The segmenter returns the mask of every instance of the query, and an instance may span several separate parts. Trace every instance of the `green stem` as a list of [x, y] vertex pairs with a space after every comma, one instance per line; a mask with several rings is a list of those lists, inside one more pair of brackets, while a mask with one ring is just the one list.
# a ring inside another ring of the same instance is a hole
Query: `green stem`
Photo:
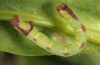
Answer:
[[[22, 19], [20, 20], [27, 21], [33, 20], [35, 22], [33, 23], [40, 26], [49, 27], [54, 27], [54, 25], [50, 20], [50, 19], [45, 18], [47, 17], [41, 17], [37, 14], [24, 12], [22, 11], [23, 12], [19, 11], [21, 12], [17, 11], [13, 11], [5, 10], [0, 10], [0, 20], [8, 20], [6, 21], [11, 20], [13, 20], [11, 19], [15, 16], [13, 15], [17, 15]], [[41, 22], [40, 23], [40, 21], [41, 21]]]

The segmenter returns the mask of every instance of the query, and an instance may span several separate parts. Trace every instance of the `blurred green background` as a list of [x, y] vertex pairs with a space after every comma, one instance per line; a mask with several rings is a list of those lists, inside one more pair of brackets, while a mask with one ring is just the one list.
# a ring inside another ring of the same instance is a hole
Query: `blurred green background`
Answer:
[[100, 58], [100, 57], [95, 55], [83, 54], [78, 54], [70, 57], [66, 57], [65, 59], [65, 57], [53, 56], [55, 55], [49, 56], [35, 56], [31, 57], [27, 56], [22, 56], [16, 55], [9, 53], [4, 52], [0, 52], [0, 65], [100, 65], [100, 60], [99, 62]]

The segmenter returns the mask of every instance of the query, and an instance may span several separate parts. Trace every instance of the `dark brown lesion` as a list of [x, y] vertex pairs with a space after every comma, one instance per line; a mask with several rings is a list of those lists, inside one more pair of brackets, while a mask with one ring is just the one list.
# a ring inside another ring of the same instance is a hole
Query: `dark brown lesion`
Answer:
[[13, 20], [11, 22], [12, 26], [16, 28], [26, 36], [30, 33], [28, 32], [31, 32], [34, 26], [33, 22], [31, 21], [28, 22], [30, 25], [31, 26], [30, 29], [26, 30], [20, 27], [19, 24], [20, 21], [18, 16], [16, 16], [18, 15], [14, 16]]
[[57, 10], [61, 16], [62, 17], [64, 17], [60, 14], [60, 10], [63, 10], [67, 12], [74, 20], [78, 20], [77, 16], [73, 13], [73, 11], [65, 4], [63, 4], [59, 6], [58, 5]]

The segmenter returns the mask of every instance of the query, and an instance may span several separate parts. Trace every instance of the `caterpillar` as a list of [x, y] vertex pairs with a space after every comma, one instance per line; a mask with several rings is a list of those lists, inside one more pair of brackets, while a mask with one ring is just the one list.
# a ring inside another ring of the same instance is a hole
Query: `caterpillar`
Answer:
[[25, 22], [21, 20], [18, 16], [19, 15], [15, 15], [13, 19], [11, 20], [11, 24], [14, 28], [20, 32], [29, 39], [33, 41], [35, 43], [42, 48], [43, 48], [48, 51], [59, 56], [67, 57], [70, 56], [74, 55], [78, 53], [85, 47], [87, 39], [86, 30], [84, 26], [79, 22], [77, 17], [72, 11], [66, 4], [63, 4], [57, 7], [57, 11], [60, 15], [61, 17], [65, 19], [67, 18], [69, 19], [68, 23], [69, 21], [69, 25], [71, 25], [75, 31], [76, 34], [75, 35], [74, 43], [73, 43], [69, 45], [65, 45], [59, 44], [53, 41], [47, 36], [41, 32], [39, 32], [37, 28], [34, 26], [34, 22], [33, 21]]

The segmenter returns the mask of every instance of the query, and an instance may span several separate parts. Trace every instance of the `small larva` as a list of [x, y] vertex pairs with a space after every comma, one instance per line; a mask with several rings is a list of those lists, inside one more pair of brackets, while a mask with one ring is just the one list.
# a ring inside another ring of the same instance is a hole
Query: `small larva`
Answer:
[[[70, 23], [71, 27], [72, 26], [76, 33], [74, 43], [69, 45], [66, 45], [58, 44], [55, 42], [49, 39], [46, 35], [41, 32], [40, 33], [34, 25], [32, 21], [27, 22], [29, 23], [21, 21], [17, 15], [15, 16], [14, 17], [12, 21], [11, 22], [12, 26], [23, 34], [28, 38], [34, 42], [39, 46], [52, 53], [60, 56], [66, 57], [74, 55], [78, 53], [85, 47], [87, 39], [86, 32], [86, 30], [84, 26], [79, 22], [78, 23], [78, 18], [76, 16], [68, 6], [64, 4], [60, 5], [57, 9], [57, 10], [61, 16], [61, 17], [66, 18], [67, 18], [67, 15], [69, 15], [68, 18], [70, 17], [70, 20], [69, 19]], [[75, 20], [70, 21], [72, 18], [73, 19]], [[66, 15], [65, 14], [65, 13], [69, 13]], [[26, 24], [26, 28], [25, 26]]]

